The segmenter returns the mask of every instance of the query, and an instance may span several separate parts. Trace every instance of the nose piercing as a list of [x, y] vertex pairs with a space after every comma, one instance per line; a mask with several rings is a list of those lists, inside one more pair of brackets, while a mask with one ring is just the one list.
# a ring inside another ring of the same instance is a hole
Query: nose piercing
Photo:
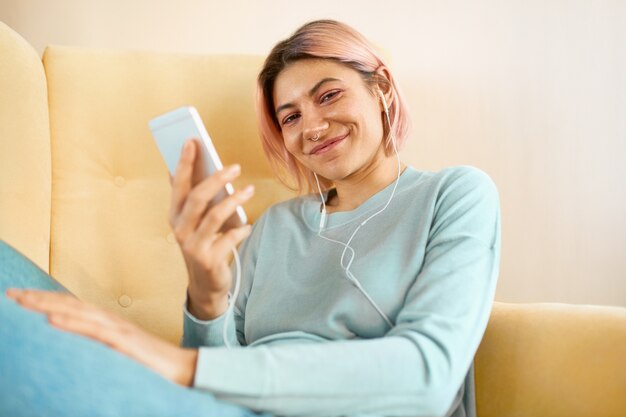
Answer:
[[309, 139], [314, 142], [318, 141], [320, 139], [319, 135], [319, 131], [318, 133], [316, 133], [314, 137], [310, 138]]

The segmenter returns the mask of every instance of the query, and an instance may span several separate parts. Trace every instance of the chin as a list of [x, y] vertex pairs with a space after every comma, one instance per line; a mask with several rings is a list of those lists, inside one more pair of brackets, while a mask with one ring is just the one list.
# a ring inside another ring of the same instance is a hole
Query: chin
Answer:
[[352, 172], [349, 168], [338, 167], [335, 169], [326, 169], [321, 172], [317, 172], [318, 176], [320, 176], [329, 181], [334, 182], [338, 180], [342, 180], [350, 176]]

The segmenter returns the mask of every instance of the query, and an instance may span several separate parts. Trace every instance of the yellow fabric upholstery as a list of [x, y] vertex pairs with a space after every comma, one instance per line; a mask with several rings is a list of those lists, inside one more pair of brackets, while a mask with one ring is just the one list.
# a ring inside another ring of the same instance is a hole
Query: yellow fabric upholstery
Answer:
[[[106, 51], [50, 46], [44, 55], [45, 74], [34, 50], [5, 24], [0, 24], [0, 237], [24, 252], [80, 297], [124, 316], [159, 335], [175, 342], [180, 338], [186, 275], [184, 263], [167, 222], [170, 189], [167, 172], [147, 127], [148, 119], [176, 107], [189, 104], [197, 107], [225, 163], [240, 162], [244, 176], [236, 184], [255, 183], [256, 197], [244, 208], [253, 222], [267, 205], [292, 195], [274, 180], [264, 157], [256, 131], [253, 105], [255, 77], [263, 58], [248, 56], [208, 56]], [[623, 416], [626, 405], [626, 308], [548, 304], [515, 304], [496, 303], [484, 338], [475, 360], [478, 416], [483, 417], [602, 417]]]
[[256, 132], [253, 102], [255, 76], [261, 62], [259, 57], [207, 56], [168, 56], [148, 53], [99, 51], [62, 47], [48, 47], [43, 58], [49, 87], [52, 153], [52, 203], [50, 272], [80, 297], [121, 313], [146, 328], [171, 340], [179, 340], [182, 325], [181, 310], [186, 288], [186, 274], [183, 261], [167, 221], [170, 191], [167, 171], [146, 123], [154, 116], [182, 105], [196, 106], [213, 138], [225, 164], [239, 162], [242, 166], [243, 176], [239, 183], [251, 181], [257, 187], [256, 197], [246, 209], [252, 220], [280, 194], [280, 189], [261, 155], [262, 151]]
[[50, 196], [50, 145], [46, 80], [41, 61], [37, 54], [27, 42], [2, 22], [0, 22], [0, 237], [28, 256], [44, 270], [48, 270], [49, 258], [51, 201]]
[[606, 307], [549, 303], [535, 304], [517, 304], [495, 303], [488, 327], [475, 359], [475, 368], [478, 416], [483, 417], [527, 417], [531, 416], [568, 417], [623, 417], [626, 412], [626, 309], [618, 307]]

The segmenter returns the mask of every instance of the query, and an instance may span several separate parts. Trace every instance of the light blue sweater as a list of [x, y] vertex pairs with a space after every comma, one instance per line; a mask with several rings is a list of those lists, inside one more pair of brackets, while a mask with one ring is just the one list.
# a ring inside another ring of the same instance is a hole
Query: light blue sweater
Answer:
[[[219, 399], [279, 415], [320, 416], [353, 415], [436, 416], [449, 414], [454, 399], [474, 389], [458, 392], [463, 383], [473, 384], [471, 364], [489, 318], [498, 274], [500, 253], [500, 221], [498, 193], [492, 180], [480, 170], [470, 167], [451, 167], [436, 173], [422, 172], [409, 167], [402, 173], [396, 193], [388, 208], [361, 228], [351, 245], [357, 254], [350, 270], [394, 324], [392, 329], [348, 278], [340, 266], [342, 246], [317, 237], [321, 212], [319, 195], [307, 195], [272, 206], [255, 224], [251, 235], [239, 248], [242, 262], [242, 288], [235, 305], [235, 318], [223, 316], [211, 321], [198, 321], [185, 309], [183, 346], [200, 348], [194, 386], [209, 391]], [[358, 225], [387, 202], [393, 183], [352, 211], [329, 214], [323, 235], [345, 243]], [[230, 349], [223, 346], [222, 327], [230, 319], [229, 339], [240, 346]], [[463, 398], [460, 415], [474, 415], [473, 398]]]

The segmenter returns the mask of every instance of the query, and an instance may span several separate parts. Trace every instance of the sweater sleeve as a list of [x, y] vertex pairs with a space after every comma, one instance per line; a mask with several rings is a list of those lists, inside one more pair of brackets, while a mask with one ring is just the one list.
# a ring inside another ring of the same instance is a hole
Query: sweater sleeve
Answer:
[[363, 340], [349, 340], [315, 344], [283, 344], [231, 349], [219, 348], [200, 350], [194, 387], [211, 391], [218, 398], [260, 411], [281, 415], [310, 416], [369, 414], [404, 416], [443, 416], [449, 408], [472, 362], [488, 321], [498, 273], [500, 232], [498, 195], [495, 186], [487, 175], [476, 169], [464, 168], [449, 176], [438, 190], [423, 265], [407, 294], [403, 307], [395, 320], [395, 326], [382, 338]]

